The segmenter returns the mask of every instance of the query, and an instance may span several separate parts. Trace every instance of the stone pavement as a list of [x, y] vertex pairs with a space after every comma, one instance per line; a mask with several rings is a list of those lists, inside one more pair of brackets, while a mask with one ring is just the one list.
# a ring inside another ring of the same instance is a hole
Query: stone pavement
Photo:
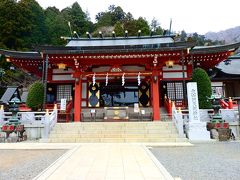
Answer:
[[218, 141], [216, 142], [202, 142], [194, 143], [194, 146], [190, 147], [177, 147], [173, 148], [169, 147], [154, 147], [150, 149], [157, 159], [159, 159], [166, 169], [170, 172], [172, 176], [178, 176], [185, 180], [240, 180], [240, 172], [239, 174], [240, 166], [240, 141]]
[[[144, 144], [124, 143], [81, 143], [76, 144], [66, 143], [57, 144], [51, 143], [14, 143], [16, 144], [9, 143], [1, 144], [0, 149], [70, 149], [65, 154], [56, 161], [49, 167], [35, 178], [37, 180], [43, 180], [47, 179], [52, 180], [58, 179], [79, 180], [146, 180], [159, 180], [163, 179], [170, 180], [174, 179], [156, 158], [152, 154], [146, 147]], [[157, 146], [178, 146], [176, 143], [172, 144], [163, 143], [161, 144], [154, 144]], [[179, 146], [191, 145], [188, 143], [180, 143]]]

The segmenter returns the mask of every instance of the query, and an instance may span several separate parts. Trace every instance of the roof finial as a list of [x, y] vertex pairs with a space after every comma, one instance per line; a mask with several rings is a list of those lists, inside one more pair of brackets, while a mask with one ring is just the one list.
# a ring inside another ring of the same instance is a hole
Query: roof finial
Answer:
[[128, 38], [128, 30], [125, 30], [125, 38]]
[[138, 37], [142, 36], [141, 35], [141, 30], [138, 30]]
[[86, 32], [87, 37], [90, 39], [91, 39], [91, 36], [89, 32]]
[[112, 37], [115, 38], [116, 38], [116, 36], [115, 31], [112, 31]]

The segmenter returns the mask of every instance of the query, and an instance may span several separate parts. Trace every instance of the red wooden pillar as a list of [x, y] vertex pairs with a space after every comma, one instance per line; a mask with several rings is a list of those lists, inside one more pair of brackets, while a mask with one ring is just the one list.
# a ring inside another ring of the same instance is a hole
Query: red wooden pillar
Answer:
[[193, 69], [192, 65], [189, 64], [186, 66], [187, 70], [187, 78], [191, 78]]
[[74, 105], [74, 122], [79, 122], [81, 119], [81, 112], [82, 96], [82, 79], [80, 75], [80, 78], [76, 78], [75, 84]]
[[153, 116], [153, 121], [157, 121], [160, 120], [160, 109], [159, 105], [160, 107], [159, 99], [160, 95], [159, 88], [159, 72], [157, 70], [153, 70], [152, 75], [151, 87], [152, 91], [152, 100]]

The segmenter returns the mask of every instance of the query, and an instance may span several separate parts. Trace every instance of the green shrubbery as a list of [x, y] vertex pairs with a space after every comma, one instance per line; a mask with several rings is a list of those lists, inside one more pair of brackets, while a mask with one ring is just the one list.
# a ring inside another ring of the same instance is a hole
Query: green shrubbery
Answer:
[[37, 110], [37, 109], [42, 107], [44, 98], [44, 87], [42, 83], [38, 81], [34, 83], [30, 86], [29, 91], [27, 98], [27, 99], [26, 103], [28, 107], [32, 108], [32, 110]]
[[211, 84], [211, 82], [208, 75], [205, 70], [204, 70], [200, 68], [196, 68], [193, 72], [192, 79], [193, 82], [197, 82], [198, 93], [199, 103], [199, 108], [202, 109], [207, 109], [212, 107], [211, 103], [208, 101], [207, 97], [211, 97], [212, 93]]

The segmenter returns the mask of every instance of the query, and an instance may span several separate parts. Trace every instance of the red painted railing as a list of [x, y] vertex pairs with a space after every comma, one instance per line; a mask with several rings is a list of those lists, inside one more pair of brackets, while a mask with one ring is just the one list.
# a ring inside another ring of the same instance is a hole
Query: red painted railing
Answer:
[[[73, 101], [71, 100], [69, 101], [68, 102], [66, 106], [66, 110], [64, 111], [60, 110], [60, 104], [57, 104], [58, 114], [58, 122], [69, 122], [71, 118], [71, 111], [73, 107]], [[45, 107], [45, 109], [49, 109], [50, 110], [54, 109], [54, 104], [46, 104]]]
[[20, 104], [19, 107], [19, 111], [31, 111], [31, 107], [30, 109], [26, 104]]
[[239, 107], [238, 106], [238, 105], [237, 101], [232, 100], [232, 99], [233, 98], [229, 97], [228, 101], [221, 99], [219, 100], [220, 104], [223, 109], [231, 109]]
[[173, 116], [172, 115], [172, 101], [165, 96], [164, 101], [164, 106], [167, 112], [169, 117]]

